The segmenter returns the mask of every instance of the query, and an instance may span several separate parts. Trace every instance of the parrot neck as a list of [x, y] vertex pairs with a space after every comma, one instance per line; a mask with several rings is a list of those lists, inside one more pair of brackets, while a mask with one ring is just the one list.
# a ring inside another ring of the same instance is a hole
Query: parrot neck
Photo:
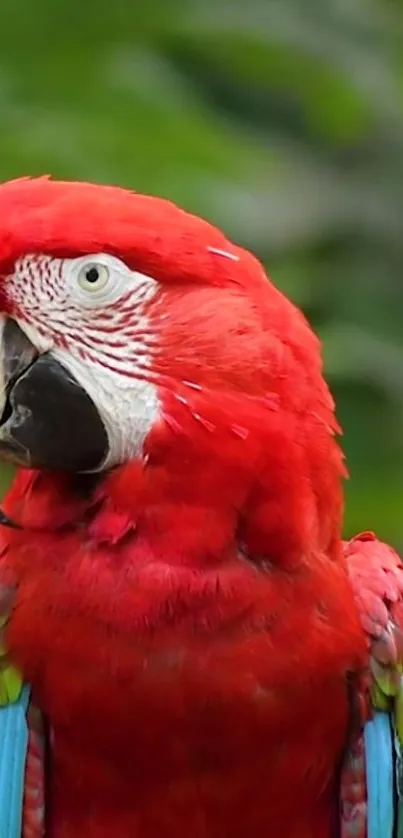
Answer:
[[339, 559], [341, 492], [338, 480], [330, 485], [333, 501], [327, 504], [322, 496], [319, 501], [327, 513], [319, 517], [317, 497], [306, 481], [279, 478], [274, 458], [272, 471], [258, 480], [252, 466], [254, 453], [240, 461], [229, 456], [226, 463], [211, 456], [206, 451], [182, 450], [180, 457], [176, 447], [161, 449], [151, 447], [143, 460], [135, 459], [102, 475], [73, 475], [21, 470], [8, 496], [4, 509], [13, 521], [25, 530], [66, 533], [79, 530], [89, 542], [101, 545], [116, 545], [134, 534], [142, 555], [161, 555], [167, 564], [206, 569], [241, 557], [258, 565], [267, 564], [291, 568], [310, 562], [319, 554]]

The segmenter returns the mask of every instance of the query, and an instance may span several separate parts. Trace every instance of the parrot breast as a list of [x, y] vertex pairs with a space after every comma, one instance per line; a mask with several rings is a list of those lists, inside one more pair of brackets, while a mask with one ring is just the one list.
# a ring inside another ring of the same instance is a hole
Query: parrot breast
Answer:
[[[96, 491], [78, 492], [73, 480], [25, 472], [9, 497], [6, 512], [22, 529], [2, 531], [2, 577], [17, 584], [16, 598], [6, 637], [10, 656], [32, 685], [34, 699], [46, 715], [51, 731], [47, 787], [49, 838], [72, 838], [79, 833], [94, 838], [225, 838], [330, 838], [337, 815], [337, 777], [350, 722], [348, 683], [364, 662], [365, 648], [343, 563], [319, 557], [290, 570], [267, 564], [260, 566], [230, 545], [217, 564], [208, 563], [204, 570], [178, 562], [170, 564], [160, 551], [155, 518], [151, 529], [132, 513], [137, 492], [131, 468], [132, 494], [124, 507], [116, 483], [102, 484]], [[200, 531], [201, 544], [208, 544], [209, 532]], [[176, 549], [180, 551], [180, 526], [176, 533]], [[172, 549], [167, 533], [166, 557]]]

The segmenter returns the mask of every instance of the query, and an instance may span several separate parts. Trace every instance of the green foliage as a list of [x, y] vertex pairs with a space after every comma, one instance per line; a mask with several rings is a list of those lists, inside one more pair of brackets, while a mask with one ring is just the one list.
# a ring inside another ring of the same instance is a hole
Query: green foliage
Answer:
[[48, 172], [55, 176], [121, 183], [139, 190], [165, 195], [222, 226], [230, 236], [259, 253], [276, 282], [301, 305], [324, 339], [326, 370], [337, 401], [352, 478], [347, 487], [346, 532], [369, 527], [403, 547], [403, 524], [400, 516], [403, 500], [403, 177], [403, 52], [401, 48], [403, 12], [397, 0], [153, 0], [145, 4], [129, 0], [60, 0], [2, 0], [0, 42], [0, 178]]

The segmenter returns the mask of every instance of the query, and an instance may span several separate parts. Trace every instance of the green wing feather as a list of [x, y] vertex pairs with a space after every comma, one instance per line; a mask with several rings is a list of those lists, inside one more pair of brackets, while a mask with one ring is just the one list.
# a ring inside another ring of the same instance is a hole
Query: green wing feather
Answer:
[[[23, 681], [21, 676], [17, 669], [8, 661], [7, 652], [3, 643], [0, 643], [0, 707], [16, 702], [20, 697], [23, 685]], [[0, 618], [0, 631], [2, 631], [7, 624], [8, 616]]]

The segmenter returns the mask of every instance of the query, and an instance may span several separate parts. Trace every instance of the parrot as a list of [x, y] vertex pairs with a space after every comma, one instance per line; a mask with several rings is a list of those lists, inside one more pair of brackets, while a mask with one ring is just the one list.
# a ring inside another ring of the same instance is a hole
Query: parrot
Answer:
[[[19, 699], [26, 701], [27, 735], [21, 838], [353, 838], [389, 838], [390, 800], [377, 833], [371, 793], [373, 778], [393, 789], [394, 823], [398, 823], [401, 743], [403, 728], [403, 568], [397, 552], [369, 531], [343, 542], [343, 485], [347, 474], [333, 398], [324, 377], [321, 344], [302, 312], [272, 283], [260, 261], [213, 225], [168, 201], [119, 187], [41, 177], [20, 178], [0, 184], [0, 459], [18, 468], [0, 512], [0, 716]], [[388, 720], [395, 775], [383, 770], [382, 739], [376, 736], [377, 719]]]

